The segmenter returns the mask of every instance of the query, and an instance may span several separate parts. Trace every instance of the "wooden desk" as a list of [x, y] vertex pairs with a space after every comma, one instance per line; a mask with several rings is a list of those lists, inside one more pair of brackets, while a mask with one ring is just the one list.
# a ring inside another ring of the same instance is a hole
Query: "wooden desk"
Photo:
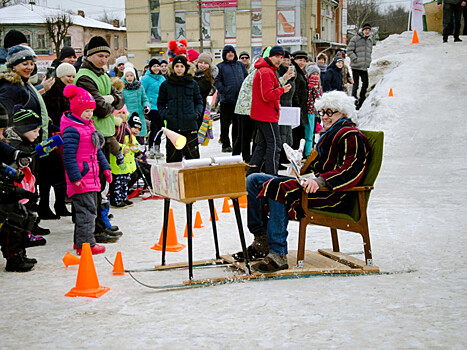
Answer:
[[[193, 279], [192, 234], [192, 206], [195, 201], [208, 199], [211, 218], [215, 217], [213, 199], [218, 198], [230, 197], [232, 200], [243, 253], [247, 257], [246, 245], [238, 200], [239, 197], [247, 194], [245, 181], [246, 167], [245, 163], [216, 165], [194, 168], [183, 168], [181, 162], [176, 163], [158, 164], [152, 166], [151, 173], [153, 192], [164, 197], [163, 245], [162, 252], [162, 261], [161, 265], [165, 265], [165, 258], [167, 235], [168, 219], [171, 199], [186, 203], [186, 210], [188, 234], [188, 255], [189, 279]], [[220, 259], [216, 222], [214, 218], [212, 224], [216, 255], [216, 259]], [[250, 273], [248, 258], [245, 263]]]

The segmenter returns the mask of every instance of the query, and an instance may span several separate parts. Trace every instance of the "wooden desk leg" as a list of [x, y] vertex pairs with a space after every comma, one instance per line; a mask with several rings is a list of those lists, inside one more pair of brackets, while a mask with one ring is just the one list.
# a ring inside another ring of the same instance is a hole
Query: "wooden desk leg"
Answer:
[[189, 269], [189, 280], [193, 280], [193, 267], [192, 246], [192, 226], [193, 228], [192, 219], [192, 203], [187, 203], [186, 206], [187, 225], [188, 235], [188, 249]]
[[246, 265], [248, 273], [251, 274], [251, 270], [250, 267], [248, 254], [245, 240], [242, 222], [241, 217], [240, 209], [238, 201], [238, 198], [231, 198], [232, 200], [235, 214], [239, 233], [242, 249], [244, 256], [245, 265]]
[[163, 232], [162, 253], [162, 261], [161, 265], [165, 265], [165, 261], [166, 245], [167, 241], [168, 221], [169, 217], [170, 199], [166, 198], [164, 198], [164, 209], [163, 228]]
[[216, 222], [215, 217], [215, 212], [213, 199], [210, 199], [208, 200], [210, 212], [212, 225], [214, 241], [216, 254], [216, 259], [220, 259], [219, 248], [218, 239]]

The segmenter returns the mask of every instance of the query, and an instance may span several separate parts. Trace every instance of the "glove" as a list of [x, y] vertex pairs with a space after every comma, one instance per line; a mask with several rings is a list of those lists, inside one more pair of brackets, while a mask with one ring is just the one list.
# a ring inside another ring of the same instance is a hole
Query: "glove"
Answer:
[[19, 151], [17, 151], [15, 155], [15, 161], [18, 166], [20, 168], [28, 166], [31, 163], [33, 154], [29, 152]]
[[149, 114], [150, 110], [150, 107], [149, 106], [145, 106], [143, 110], [145, 115]]
[[125, 170], [127, 166], [126, 162], [125, 164], [124, 161], [124, 156], [122, 152], [120, 152], [116, 157], [116, 163], [119, 167], [121, 170]]
[[113, 104], [115, 100], [113, 95], [104, 95], [103, 97], [106, 103], [111, 104]]
[[83, 181], [81, 180], [79, 180], [73, 183], [73, 185], [77, 187], [77, 188], [81, 190], [82, 188], [83, 190], [85, 186]]
[[107, 170], [104, 170], [104, 173], [106, 180], [107, 183], [111, 183], [112, 181], [112, 175], [110, 170], [109, 169], [105, 169]]

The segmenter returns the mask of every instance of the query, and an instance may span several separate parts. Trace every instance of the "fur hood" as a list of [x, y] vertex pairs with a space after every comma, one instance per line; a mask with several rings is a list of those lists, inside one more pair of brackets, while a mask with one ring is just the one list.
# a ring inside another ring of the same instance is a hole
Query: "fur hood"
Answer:
[[[190, 75], [194, 76], [195, 74], [194, 75], [195, 70], [195, 66], [191, 63], [188, 62], [189, 68], [187, 74]], [[173, 64], [171, 61], [168, 66], [168, 75], [170, 75], [175, 74], [173, 68]]]
[[0, 82], [2, 81], [6, 81], [11, 84], [20, 84], [24, 86], [25, 84], [23, 80], [20, 75], [10, 69], [7, 70], [3, 72], [0, 72]]

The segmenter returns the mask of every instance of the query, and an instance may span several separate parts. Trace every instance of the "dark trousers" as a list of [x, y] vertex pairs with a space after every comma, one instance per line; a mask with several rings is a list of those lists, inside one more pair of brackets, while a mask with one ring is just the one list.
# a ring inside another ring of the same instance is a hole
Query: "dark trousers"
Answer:
[[234, 144], [233, 151], [232, 155], [238, 155], [242, 154], [243, 160], [247, 163], [249, 163], [251, 158], [251, 144], [253, 131], [255, 127], [254, 120], [249, 117], [251, 116], [245, 115], [238, 115], [238, 135], [237, 139]]
[[232, 124], [232, 145], [234, 145], [236, 140], [238, 136], [238, 115], [234, 114], [235, 107], [235, 103], [220, 103], [220, 114], [221, 132], [220, 137], [223, 148], [227, 147], [231, 147], [231, 144], [229, 134], [230, 125]]
[[258, 142], [251, 159], [249, 173], [256, 172], [260, 170], [263, 163], [264, 163], [264, 171], [266, 174], [277, 175], [279, 164], [279, 159], [281, 148], [281, 138], [278, 123], [256, 121], [258, 136]]
[[92, 248], [96, 243], [94, 233], [95, 220], [97, 215], [97, 207], [101, 205], [97, 202], [97, 192], [88, 192], [86, 193], [76, 194], [72, 196], [72, 200], [76, 219], [74, 233], [74, 242], [77, 248], [81, 249], [83, 243], [89, 243]]
[[[352, 96], [356, 98], [358, 100], [358, 104], [357, 107], [360, 108], [366, 98], [366, 94], [368, 86], [368, 74], [367, 70], [361, 70], [353, 69], [352, 72], [354, 82], [352, 90]], [[362, 86], [360, 92], [360, 96], [361, 97], [357, 98], [357, 93], [359, 86], [359, 79], [363, 80], [362, 81]]]
[[150, 131], [148, 139], [148, 146], [150, 150], [153, 145], [160, 145], [162, 133], [160, 133], [157, 137], [157, 139], [155, 139], [156, 135], [161, 129], [164, 125], [163, 119], [162, 118], [157, 110], [151, 110], [148, 116], [151, 123], [150, 124]]
[[443, 40], [446, 41], [451, 33], [451, 18], [454, 13], [455, 22], [454, 33], [454, 38], [459, 38], [460, 33], [461, 19], [462, 11], [462, 7], [460, 3], [456, 5], [443, 3], [443, 18], [445, 18], [443, 29]]
[[464, 21], [463, 35], [467, 35], [467, 5], [462, 8]]
[[166, 163], [177, 162], [181, 162], [183, 158], [188, 159], [200, 159], [199, 148], [197, 130], [191, 131], [183, 131], [185, 132], [176, 131], [187, 138], [187, 142], [184, 148], [177, 150], [171, 142], [167, 139], [166, 146]]

